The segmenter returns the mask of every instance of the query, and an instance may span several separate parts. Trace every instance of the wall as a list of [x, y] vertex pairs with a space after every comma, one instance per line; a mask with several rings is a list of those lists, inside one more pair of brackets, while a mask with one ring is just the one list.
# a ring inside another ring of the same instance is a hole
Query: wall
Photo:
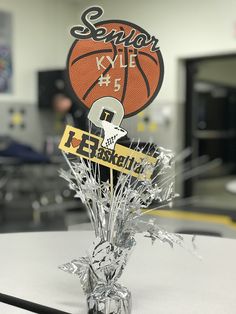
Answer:
[[[8, 135], [21, 142], [29, 144], [38, 149], [42, 149], [46, 132], [44, 126], [46, 119], [44, 116], [39, 115], [37, 108], [37, 71], [40, 70], [65, 68], [67, 54], [73, 40], [69, 34], [70, 27], [77, 22], [77, 2], [61, 0], [0, 0], [0, 10], [12, 13], [13, 27], [13, 92], [8, 95], [0, 94], [0, 135]], [[19, 109], [24, 108], [26, 113], [24, 116], [25, 128], [16, 127], [9, 128], [10, 115], [8, 111], [12, 108]]]
[[[182, 119], [183, 115], [184, 87], [184, 70], [180, 60], [186, 58], [198, 56], [233, 53], [232, 52], [236, 53], [236, 38], [234, 32], [235, 22], [236, 2], [233, 0], [202, 0], [198, 1], [192, 0], [155, 0], [141, 1], [137, 0], [101, 1], [86, 1], [78, 2], [79, 13], [85, 8], [94, 4], [100, 5], [106, 10], [103, 19], [109, 19], [113, 18], [129, 20], [141, 26], [152, 34], [155, 34], [160, 40], [160, 45], [164, 60], [165, 66], [165, 74], [163, 86], [157, 98], [150, 107], [150, 112], [153, 116], [158, 114], [157, 106], [169, 106], [171, 113], [171, 123], [159, 127], [157, 132], [151, 136], [158, 143], [167, 147], [173, 147], [178, 150], [181, 149], [181, 142], [183, 127], [183, 123]], [[139, 135], [129, 126], [133, 123], [126, 123], [129, 127], [132, 135], [143, 136], [142, 134]]]
[[[105, 10], [104, 19], [113, 18], [131, 20], [159, 38], [165, 65], [165, 74], [163, 86], [158, 96], [151, 106], [144, 113], [151, 116], [159, 124], [156, 132], [137, 133], [136, 118], [126, 119], [125, 125], [129, 130], [129, 136], [148, 140], [150, 136], [156, 143], [166, 147], [172, 147], [177, 150], [181, 150], [183, 127], [184, 75], [184, 69], [181, 60], [185, 58], [199, 56], [231, 53], [236, 51], [236, 38], [234, 33], [236, 5], [235, 0], [202, 0], [198, 1], [190, 0], [150, 0], [146, 1], [132, 0], [121, 0], [117, 1], [99, 0], [95, 1], [87, 0], [78, 1], [66, 0], [0, 0], [0, 10], [12, 11], [14, 32], [13, 44], [14, 80], [14, 92], [10, 95], [0, 95], [0, 105], [4, 102], [23, 102], [35, 104], [37, 97], [36, 71], [44, 69], [63, 68], [69, 48], [73, 40], [68, 32], [71, 25], [78, 23], [82, 10], [93, 4], [102, 5]], [[165, 111], [167, 118], [162, 124], [158, 119]], [[169, 112], [171, 123], [168, 123]]]
[[198, 73], [197, 73], [196, 77], [198, 80], [202, 80], [208, 82], [213, 82], [227, 86], [232, 87], [236, 87], [236, 57], [232, 58], [228, 58], [220, 60], [218, 59], [209, 60], [203, 61], [199, 63]]
[[76, 5], [75, 1], [56, 0], [0, 0], [0, 10], [4, 10], [12, 13], [13, 21], [13, 68], [14, 74], [13, 89], [13, 93], [9, 95], [0, 95], [0, 103], [4, 102], [19, 102], [35, 104], [37, 97], [37, 88], [36, 73], [38, 70], [59, 68], [64, 68], [67, 54], [72, 41], [69, 34], [69, 29], [76, 21]]

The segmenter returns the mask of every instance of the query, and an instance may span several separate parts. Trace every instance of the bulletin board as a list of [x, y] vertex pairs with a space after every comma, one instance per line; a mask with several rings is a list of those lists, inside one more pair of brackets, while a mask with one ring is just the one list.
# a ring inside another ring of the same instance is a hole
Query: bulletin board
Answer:
[[12, 38], [12, 17], [10, 13], [2, 11], [0, 11], [0, 94], [9, 93], [13, 92], [12, 91]]

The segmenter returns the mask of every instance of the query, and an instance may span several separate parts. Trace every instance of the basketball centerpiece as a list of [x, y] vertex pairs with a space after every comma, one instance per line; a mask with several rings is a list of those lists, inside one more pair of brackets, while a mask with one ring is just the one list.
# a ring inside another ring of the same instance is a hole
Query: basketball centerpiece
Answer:
[[[78, 104], [86, 107], [88, 111], [89, 132], [67, 126], [59, 146], [69, 167], [68, 171], [61, 170], [61, 176], [68, 181], [69, 186], [75, 193], [75, 197], [80, 198], [87, 208], [95, 234], [94, 242], [85, 256], [60, 266], [62, 270], [78, 275], [83, 289], [87, 297], [88, 313], [107, 314], [126, 314], [131, 313], [131, 294], [128, 289], [124, 287], [117, 282], [123, 271], [135, 242], [135, 233], [142, 232], [154, 242], [157, 238], [162, 242], [184, 246], [181, 235], [169, 233], [163, 229], [153, 220], [142, 219], [143, 215], [151, 211], [150, 206], [155, 202], [156, 208], [168, 205], [174, 197], [174, 156], [172, 152], [150, 143], [145, 143], [123, 140], [128, 131], [122, 128], [122, 120], [136, 114], [150, 104], [159, 92], [163, 79], [164, 68], [161, 54], [158, 44], [158, 39], [150, 35], [140, 27], [130, 22], [114, 20], [97, 22], [103, 13], [102, 7], [90, 7], [82, 13], [81, 19], [84, 25], [74, 26], [71, 30], [71, 35], [76, 38], [69, 52], [67, 67], [68, 79]], [[109, 175], [104, 177], [105, 170], [109, 170]]]

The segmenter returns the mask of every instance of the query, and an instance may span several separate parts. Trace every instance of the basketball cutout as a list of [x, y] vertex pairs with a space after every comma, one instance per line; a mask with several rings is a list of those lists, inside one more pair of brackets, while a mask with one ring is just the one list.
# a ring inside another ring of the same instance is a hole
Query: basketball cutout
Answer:
[[72, 28], [71, 32], [73, 36], [77, 38], [73, 44], [68, 55], [67, 68], [70, 83], [73, 91], [79, 103], [90, 109], [94, 102], [99, 99], [105, 97], [111, 97], [115, 98], [121, 102], [124, 108], [124, 117], [126, 118], [134, 115], [145, 108], [151, 103], [158, 93], [162, 84], [164, 68], [160, 50], [156, 46], [158, 40], [153, 36], [151, 37], [145, 30], [134, 24], [124, 21], [104, 21], [92, 24], [92, 20], [96, 20], [103, 13], [102, 9], [97, 7], [87, 9], [83, 14], [81, 18], [86, 26], [79, 26]]

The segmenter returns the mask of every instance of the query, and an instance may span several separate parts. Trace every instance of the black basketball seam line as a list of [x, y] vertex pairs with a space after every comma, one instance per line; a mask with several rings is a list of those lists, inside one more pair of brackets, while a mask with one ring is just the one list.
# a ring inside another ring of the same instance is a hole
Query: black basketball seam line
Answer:
[[[86, 92], [83, 97], [83, 100], [85, 100], [89, 94], [96, 85], [100, 77], [100, 75], [88, 89]], [[111, 61], [114, 61], [117, 54], [117, 50], [115, 45], [112, 43], [111, 42], [114, 51], [113, 60]], [[102, 74], [103, 75], [104, 75], [111, 69], [112, 65], [111, 63], [104, 71]]]
[[112, 49], [101, 49], [103, 50], [98, 50], [87, 53], [80, 56], [76, 58], [72, 61], [71, 66], [75, 64], [76, 62], [85, 57], [91, 56], [91, 55], [99, 53], [112, 52]]
[[126, 94], [128, 79], [128, 51], [127, 47], [124, 48], [125, 60], [125, 64], [127, 65], [124, 69], [124, 79], [123, 90], [121, 100], [122, 106], [126, 95]]
[[[141, 66], [140, 65], [138, 57], [138, 53], [135, 58], [135, 60], [137, 67], [139, 70], [144, 80], [146, 87], [147, 91], [147, 95], [149, 98], [150, 94], [150, 88], [148, 80]], [[135, 52], [136, 55], [137, 51], [137, 49]]]
[[[124, 47], [125, 63], [126, 67], [124, 69], [124, 79], [123, 90], [121, 100], [122, 106], [126, 95], [127, 84], [128, 80], [128, 47]], [[124, 31], [124, 28], [122, 27], [119, 28], [123, 31]]]
[[139, 51], [138, 50], [138, 54], [145, 55], [147, 57], [148, 57], [154, 61], [157, 66], [158, 64], [158, 63], [156, 59], [152, 56], [145, 52]]

